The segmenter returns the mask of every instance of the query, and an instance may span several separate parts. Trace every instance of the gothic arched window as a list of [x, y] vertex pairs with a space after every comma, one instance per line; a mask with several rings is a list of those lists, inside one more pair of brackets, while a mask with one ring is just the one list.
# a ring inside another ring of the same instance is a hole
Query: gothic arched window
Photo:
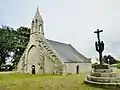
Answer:
[[32, 23], [32, 31], [33, 33], [34, 22], [33, 20]]
[[35, 18], [36, 27], [37, 29], [37, 24], [38, 20], [36, 19]]
[[42, 30], [42, 25], [40, 23], [39, 27], [40, 33]]
[[32, 21], [32, 26], [34, 26], [34, 21]]
[[36, 24], [38, 20], [36, 18]]
[[34, 21], [32, 21], [32, 24], [34, 24]]

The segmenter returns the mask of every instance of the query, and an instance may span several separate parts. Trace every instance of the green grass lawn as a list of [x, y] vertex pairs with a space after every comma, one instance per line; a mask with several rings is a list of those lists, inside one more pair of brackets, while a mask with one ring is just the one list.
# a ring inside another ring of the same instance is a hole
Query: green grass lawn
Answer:
[[[11, 73], [7, 74], [0, 74], [0, 90], [103, 90], [105, 89], [101, 88], [85, 84], [84, 82], [84, 78], [85, 78], [87, 74], [72, 75], [66, 76], [61, 76], [55, 75], [57, 76], [49, 75], [34, 75], [26, 74], [14, 73]], [[110, 89], [113, 90], [117, 90], [115, 89]]]

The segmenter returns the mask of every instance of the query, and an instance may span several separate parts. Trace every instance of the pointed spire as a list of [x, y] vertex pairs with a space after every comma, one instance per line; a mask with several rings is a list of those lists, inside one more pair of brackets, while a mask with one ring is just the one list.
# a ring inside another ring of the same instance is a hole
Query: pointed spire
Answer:
[[37, 7], [37, 9], [34, 19], [38, 19], [42, 21], [43, 21], [43, 20], [39, 12], [39, 7]]
[[37, 9], [34, 19], [35, 18], [40, 17], [39, 8], [38, 6]]
[[37, 12], [39, 12], [39, 7], [37, 7]]

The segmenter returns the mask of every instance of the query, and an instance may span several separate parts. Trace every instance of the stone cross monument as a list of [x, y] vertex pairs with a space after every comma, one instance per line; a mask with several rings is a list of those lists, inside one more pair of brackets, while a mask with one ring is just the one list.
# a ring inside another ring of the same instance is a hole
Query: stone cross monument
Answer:
[[97, 31], [93, 32], [97, 34], [98, 41], [95, 42], [96, 51], [99, 52], [99, 56], [100, 64], [101, 66], [103, 64], [102, 55], [103, 50], [104, 52], [104, 45], [103, 41], [100, 41], [100, 32], [103, 32], [103, 30], [101, 30], [97, 29]]
[[111, 87], [116, 86], [118, 86], [119, 85], [120, 87], [120, 76], [117, 72], [113, 71], [113, 69], [107, 64], [103, 64], [102, 55], [103, 50], [104, 52], [104, 45], [103, 41], [100, 41], [100, 32], [103, 32], [103, 30], [96, 29], [98, 30], [93, 33], [97, 33], [98, 42], [97, 40], [95, 43], [96, 51], [100, 52], [99, 53], [99, 56], [100, 64], [94, 64], [92, 67], [92, 71], [91, 69], [89, 76], [88, 74], [84, 81], [87, 83], [93, 84], [96, 85], [101, 85], [103, 88], [103, 85], [107, 85], [105, 86], [108, 87], [113, 86]]

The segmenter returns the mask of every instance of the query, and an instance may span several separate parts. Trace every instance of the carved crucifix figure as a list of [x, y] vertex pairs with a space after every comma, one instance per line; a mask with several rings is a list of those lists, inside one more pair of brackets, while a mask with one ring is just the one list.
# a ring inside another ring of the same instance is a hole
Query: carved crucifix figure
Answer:
[[96, 51], [99, 52], [99, 56], [100, 64], [101, 66], [103, 64], [102, 55], [103, 50], [104, 52], [104, 45], [103, 41], [100, 41], [100, 32], [103, 32], [103, 30], [96, 29], [98, 30], [93, 33], [97, 33], [98, 42], [97, 40], [95, 43]]

